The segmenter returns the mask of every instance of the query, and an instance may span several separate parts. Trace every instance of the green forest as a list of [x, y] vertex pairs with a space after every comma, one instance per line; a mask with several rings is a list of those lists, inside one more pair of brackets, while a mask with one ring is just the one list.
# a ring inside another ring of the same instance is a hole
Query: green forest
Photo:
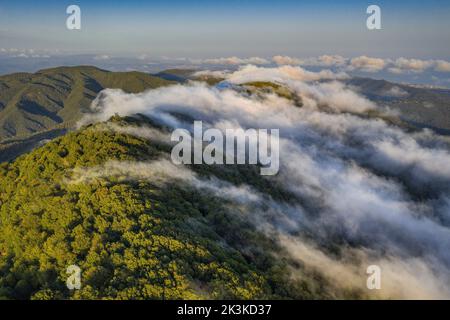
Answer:
[[[162, 187], [146, 179], [121, 179], [117, 177], [100, 177], [88, 182], [73, 184], [67, 182], [75, 168], [86, 168], [103, 164], [108, 160], [129, 161], [142, 161], [155, 159], [170, 151], [166, 145], [115, 131], [101, 129], [102, 123], [88, 126], [52, 141], [12, 162], [0, 164], [0, 299], [206, 299], [331, 298], [323, 288], [329, 285], [321, 275], [307, 270], [290, 260], [275, 243], [242, 218], [229, 212], [214, 195], [200, 192], [175, 180]], [[199, 175], [221, 175], [221, 179], [237, 182], [242, 179], [258, 188], [270, 190], [271, 186], [249, 168], [241, 172], [215, 172], [213, 168], [197, 167]], [[68, 265], [80, 266], [82, 286], [80, 290], [69, 290], [66, 285]], [[121, 125], [137, 125], [140, 120], [115, 117], [109, 121]], [[302, 270], [303, 277], [292, 278], [290, 268]], [[356, 293], [333, 290], [333, 294], [351, 296]], [[283, 193], [272, 192], [274, 197], [284, 197]]]

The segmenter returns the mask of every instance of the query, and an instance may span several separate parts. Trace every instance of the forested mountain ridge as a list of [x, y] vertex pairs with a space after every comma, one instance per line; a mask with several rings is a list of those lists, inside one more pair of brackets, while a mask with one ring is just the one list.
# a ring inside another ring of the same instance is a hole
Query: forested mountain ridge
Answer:
[[[84, 112], [89, 111], [89, 107], [100, 91], [107, 88], [117, 88], [129, 93], [137, 93], [145, 90], [178, 83], [186, 83], [190, 81], [201, 81], [213, 86], [225, 79], [206, 75], [197, 75], [196, 70], [172, 69], [166, 70], [153, 75], [141, 72], [113, 72], [90, 66], [78, 66], [76, 67], [60, 67], [42, 70], [35, 73], [17, 73], [0, 76], [0, 162], [12, 160], [19, 155], [31, 150], [42, 141], [55, 138], [72, 129]], [[448, 135], [450, 131], [448, 103], [450, 99], [449, 90], [420, 88], [378, 80], [362, 78], [351, 78], [345, 82], [355, 88], [369, 99], [398, 111], [400, 116], [411, 126], [422, 128], [430, 128], [441, 134]], [[286, 98], [296, 98], [284, 87], [273, 83], [255, 82], [242, 87], [251, 93], [256, 90], [265, 93], [273, 91]], [[295, 101], [296, 105], [301, 105], [301, 101]]]
[[60, 127], [69, 127], [75, 123], [100, 91], [106, 88], [118, 88], [131, 93], [141, 92], [147, 89], [154, 88], [173, 83], [172, 81], [140, 72], [112, 72], [89, 66], [80, 66], [76, 67], [61, 67], [42, 70], [35, 73], [18, 73], [0, 76], [0, 141], [6, 138], [16, 137], [23, 138], [32, 134]]
[[[94, 175], [88, 180], [72, 180], [78, 167], [83, 174], [110, 161], [125, 163], [156, 160], [168, 153], [171, 148], [152, 139], [148, 140], [109, 129], [100, 123], [60, 137], [10, 163], [2, 163], [0, 169], [0, 297], [10, 299], [100, 299], [104, 298], [123, 299], [192, 299], [226, 298], [245, 299], [282, 298], [318, 298], [355, 297], [359, 293], [322, 289], [330, 284], [316, 272], [309, 272], [283, 255], [282, 250], [242, 218], [227, 211], [223, 206], [223, 200], [205, 192], [200, 193], [176, 179], [160, 184], [157, 179], [129, 177], [123, 174], [107, 176]], [[82, 289], [71, 291], [66, 287], [66, 267], [77, 264], [82, 270]], [[242, 179], [257, 184], [259, 177], [248, 167], [246, 175], [233, 173], [234, 167], [225, 178], [229, 180]], [[117, 126], [142, 124], [141, 120], [114, 117], [110, 122]], [[201, 166], [196, 169], [201, 176], [215, 175], [213, 167]], [[293, 268], [299, 269], [303, 278], [293, 278], [289, 272]]]
[[381, 105], [386, 105], [399, 113], [400, 117], [412, 125], [421, 128], [429, 128], [440, 134], [446, 135], [450, 135], [450, 90], [433, 88], [421, 87], [411, 85], [394, 83], [384, 80], [378, 80], [367, 78], [363, 78], [353, 77], [345, 82], [354, 88], [369, 99]]

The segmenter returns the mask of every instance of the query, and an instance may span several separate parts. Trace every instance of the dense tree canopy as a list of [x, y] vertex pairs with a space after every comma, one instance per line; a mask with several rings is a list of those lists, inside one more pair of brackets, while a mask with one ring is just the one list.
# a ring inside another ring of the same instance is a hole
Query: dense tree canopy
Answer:
[[[319, 275], [309, 275], [303, 279], [291, 279], [288, 270], [289, 261], [275, 257], [271, 252], [279, 252], [279, 248], [243, 219], [229, 213], [213, 195], [202, 195], [188, 186], [174, 182], [161, 186], [144, 179], [140, 180], [101, 177], [85, 183], [67, 183], [74, 167], [84, 168], [100, 165], [109, 160], [142, 160], [155, 159], [167, 151], [164, 146], [129, 135], [101, 129], [96, 124], [52, 141], [11, 163], [3, 163], [0, 168], [0, 297], [16, 299], [100, 299], [105, 298], [126, 299], [267, 298], [317, 298], [321, 296], [320, 286], [324, 284]], [[66, 267], [76, 265], [82, 269], [82, 288], [71, 292], [66, 286]], [[200, 174], [213, 174], [207, 170], [199, 168]], [[262, 183], [254, 183], [257, 188], [269, 187]], [[232, 180], [237, 177], [230, 172], [227, 179]], [[116, 117], [111, 121], [121, 122], [125, 121]], [[253, 176], [249, 172], [246, 176], [250, 182]]]

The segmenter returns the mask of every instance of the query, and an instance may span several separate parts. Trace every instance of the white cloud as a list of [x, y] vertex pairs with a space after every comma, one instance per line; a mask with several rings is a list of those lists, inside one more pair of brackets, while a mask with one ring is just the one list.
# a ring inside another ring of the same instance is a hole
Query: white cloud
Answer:
[[111, 57], [108, 55], [98, 55], [94, 57], [94, 60], [109, 60]]
[[383, 91], [382, 94], [383, 95], [387, 97], [400, 98], [405, 97], [409, 95], [408, 92], [397, 86], [393, 86], [388, 90]]
[[230, 71], [226, 70], [200, 70], [202, 71], [198, 71], [193, 74], [194, 77], [204, 77], [204, 76], [222, 79], [227, 77], [230, 73]]
[[437, 60], [436, 62], [435, 69], [436, 71], [443, 72], [450, 72], [450, 62], [442, 60]]
[[396, 59], [393, 63], [393, 67], [388, 71], [395, 73], [411, 72], [416, 73], [420, 73], [431, 67], [432, 67], [434, 62], [431, 60], [409, 59], [403, 57]]
[[339, 55], [322, 55], [318, 57], [314, 57], [305, 59], [301, 59], [285, 56], [278, 55], [273, 57], [272, 59], [276, 64], [281, 65], [294, 65], [309, 66], [332, 67], [340, 67], [346, 65], [347, 59]]
[[366, 72], [374, 72], [372, 73], [378, 72], [384, 69], [387, 63], [384, 59], [368, 57], [366, 56], [359, 56], [361, 57], [352, 58], [350, 62], [349, 70], [360, 70]]
[[272, 58], [273, 62], [279, 65], [308, 66], [344, 68], [350, 71], [360, 71], [374, 73], [379, 72], [387, 68], [390, 73], [398, 74], [409, 73], [420, 73], [434, 67], [434, 70], [440, 72], [450, 72], [450, 62], [443, 60], [432, 60], [410, 59], [402, 57], [395, 60], [364, 56], [355, 57], [351, 59], [349, 59], [339, 55], [325, 55], [303, 59], [286, 56], [277, 55]]
[[24, 53], [21, 53], [17, 55], [14, 57], [21, 58], [29, 58], [29, 56], [28, 55]]
[[145, 54], [141, 54], [136, 57], [140, 60], [149, 60], [151, 57], [149, 55]]
[[303, 61], [299, 59], [286, 56], [276, 55], [278, 56], [274, 56], [272, 59], [276, 64], [281, 65], [298, 65], [302, 64]]
[[[231, 206], [230, 210], [237, 214], [245, 213], [256, 227], [277, 239], [292, 257], [329, 278], [339, 287], [361, 289], [364, 285], [365, 267], [371, 263], [380, 264], [386, 282], [381, 297], [404, 298], [450, 298], [448, 283], [450, 279], [450, 221], [450, 150], [438, 137], [429, 132], [412, 133], [373, 116], [367, 112], [374, 109], [380, 112], [376, 105], [338, 81], [335, 73], [308, 72], [299, 67], [285, 66], [274, 68], [247, 66], [227, 75], [228, 81], [237, 84], [252, 81], [271, 81], [281, 83], [301, 97], [303, 106], [299, 108], [289, 101], [275, 95], [255, 96], [228, 89], [222, 90], [201, 84], [179, 85], [161, 88], [138, 94], [127, 94], [119, 90], [104, 90], [93, 104], [94, 121], [105, 120], [115, 114], [124, 115], [143, 114], [169, 127], [190, 129], [191, 124], [173, 115], [184, 114], [216, 128], [280, 128], [280, 175], [270, 178], [274, 185], [282, 185], [296, 205], [273, 201], [266, 193], [262, 197], [248, 186], [231, 186], [221, 181], [200, 181], [182, 166], [181, 172], [171, 168], [169, 164], [145, 167], [127, 163], [120, 167], [108, 164], [102, 175], [119, 170], [118, 177], [130, 171], [134, 174], [173, 174], [201, 189], [238, 202], [240, 206]], [[332, 243], [339, 247], [331, 253], [320, 245], [326, 243]], [[363, 68], [380, 64], [365, 61], [356, 65]], [[149, 132], [129, 131], [148, 136]], [[403, 94], [402, 90], [393, 90], [394, 94]], [[320, 82], [321, 78], [335, 81]], [[339, 246], [340, 241], [346, 245]]]
[[391, 67], [387, 69], [389, 70], [388, 71], [391, 73], [396, 74], [398, 75], [403, 73], [405, 71], [401, 69], [396, 67]]
[[334, 67], [339, 67], [343, 66], [347, 64], [347, 59], [339, 55], [323, 55], [316, 58], [311, 58], [304, 61], [302, 65], [309, 66]]
[[259, 67], [250, 65], [248, 66], [242, 67], [237, 71], [228, 75], [227, 79], [230, 83], [239, 84], [254, 81], [270, 81], [283, 83], [287, 83], [293, 81], [305, 81], [307, 82], [312, 81], [338, 79], [344, 79], [349, 76], [344, 73], [335, 73], [329, 70], [322, 70], [319, 72], [314, 72], [308, 71], [300, 67], [296, 67], [287, 65], [272, 68], [264, 67]]
[[53, 50], [46, 50], [28, 49], [6, 48], [0, 48], [0, 54], [8, 56], [14, 58], [22, 58], [26, 59], [31, 58], [51, 58], [50, 54], [53, 54], [57, 52]]
[[235, 56], [232, 57], [207, 59], [200, 61], [205, 64], [222, 65], [237, 65], [248, 64], [261, 65], [267, 64], [271, 63], [267, 60], [263, 58], [257, 57], [243, 58], [239, 58]]

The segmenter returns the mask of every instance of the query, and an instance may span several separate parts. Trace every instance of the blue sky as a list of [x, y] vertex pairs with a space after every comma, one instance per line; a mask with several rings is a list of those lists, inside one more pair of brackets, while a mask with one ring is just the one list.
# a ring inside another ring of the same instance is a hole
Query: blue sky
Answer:
[[[297, 0], [261, 1], [243, 0], [214, 1], [210, 0], [182, 1], [169, 0], [163, 1], [107, 1], [103, 0], [77, 1], [46, 0], [40, 1], [10, 1], [0, 0], [0, 48], [36, 49], [41, 50], [61, 50], [72, 53], [101, 53], [115, 55], [133, 55], [146, 53], [155, 56], [202, 58], [234, 55], [239, 56], [269, 56], [281, 54], [301, 57], [324, 54], [339, 54], [347, 56], [366, 55], [395, 58], [401, 56], [428, 59], [450, 59], [450, 1], [385, 1], [305, 1]], [[65, 10], [70, 3], [80, 5], [82, 12], [82, 31], [68, 31], [65, 26], [66, 15]], [[382, 10], [382, 30], [370, 31], [365, 28], [366, 9], [369, 4], [378, 4]]]

